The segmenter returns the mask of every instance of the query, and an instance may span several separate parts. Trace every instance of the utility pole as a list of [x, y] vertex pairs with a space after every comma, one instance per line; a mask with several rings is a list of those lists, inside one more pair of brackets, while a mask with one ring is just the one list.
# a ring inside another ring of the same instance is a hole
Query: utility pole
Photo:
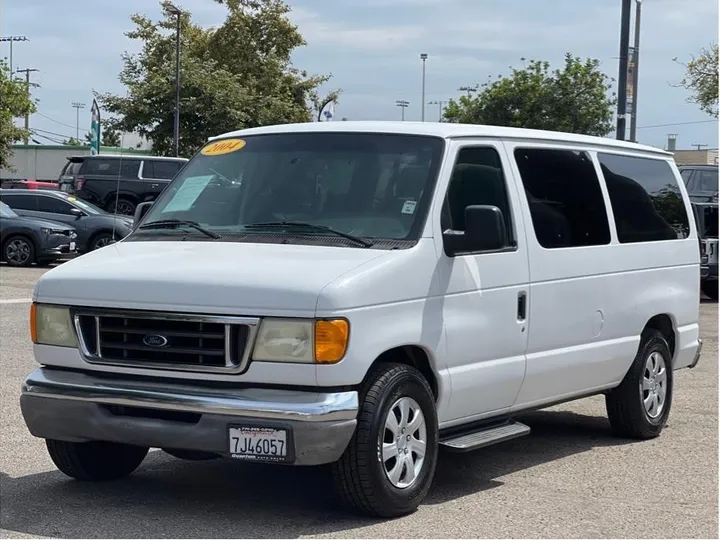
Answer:
[[463, 86], [458, 89], [458, 91], [465, 92], [467, 92], [468, 97], [472, 97], [471, 96], [472, 93], [477, 92], [477, 87]]
[[76, 110], [76, 140], [79, 144], [80, 141], [79, 136], [79, 113], [80, 109], [84, 109], [86, 105], [85, 103], [76, 102], [72, 102], [72, 107], [77, 109]]
[[616, 139], [625, 141], [626, 133], [627, 89], [628, 56], [630, 27], [631, 10], [632, 0], [622, 0], [622, 6], [619, 65], [618, 88], [617, 120], [616, 135]]
[[634, 55], [633, 78], [633, 103], [630, 130], [630, 140], [637, 143], [636, 131], [637, 133], [638, 93], [639, 67], [640, 45], [641, 15], [642, 7], [642, 0], [636, 0], [634, 39]]
[[422, 61], [422, 102], [421, 117], [421, 121], [424, 122], [425, 120], [425, 83], [426, 65], [426, 61], [428, 57], [427, 53], [421, 53], [420, 57]]
[[7, 36], [5, 37], [0, 37], [0, 42], [9, 42], [10, 52], [9, 56], [9, 60], [10, 76], [14, 73], [13, 64], [13, 42], [29, 41], [26, 36]]
[[174, 5], [169, 4], [167, 10], [176, 16], [176, 34], [175, 39], [176, 43], [175, 74], [175, 97], [174, 120], [174, 127], [173, 136], [175, 152], [175, 156], [179, 158], [179, 135], [180, 113], [180, 40], [181, 18], [182, 11]]
[[439, 100], [441, 101], [433, 101], [428, 103], [428, 104], [433, 105], [438, 105], [439, 109], [439, 113], [438, 122], [442, 122], [443, 107], [448, 102], [444, 101]]
[[696, 150], [699, 151], [701, 150], [701, 148], [709, 146], [707, 144], [703, 144], [693, 143], [690, 145], [696, 147]]
[[396, 102], [396, 106], [401, 108], [401, 120], [404, 121], [405, 119], [405, 108], [409, 107], [409, 102], [405, 100], [397, 100]]
[[[17, 70], [16, 73], [25, 73], [26, 79], [26, 87], [29, 99], [31, 95], [30, 90], [30, 73], [40, 71], [37, 69], [31, 68], [27, 68], [23, 70]], [[29, 130], [29, 113], [26, 113], [25, 118], [24, 126], [26, 131], [26, 135], [24, 141], [25, 145], [29, 144], [29, 136], [28, 138]]]

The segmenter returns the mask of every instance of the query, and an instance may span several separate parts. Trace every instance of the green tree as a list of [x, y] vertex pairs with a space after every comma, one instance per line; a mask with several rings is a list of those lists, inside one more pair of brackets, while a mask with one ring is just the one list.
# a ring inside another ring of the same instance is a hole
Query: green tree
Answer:
[[[180, 154], [188, 157], [213, 135], [232, 130], [271, 124], [312, 121], [315, 106], [321, 102], [316, 89], [330, 77], [311, 75], [294, 67], [291, 62], [292, 51], [306, 44], [296, 26], [287, 18], [290, 9], [284, 0], [215, 0], [227, 7], [227, 17], [219, 27], [206, 29], [194, 24], [189, 13], [185, 12], [180, 16], [181, 38]], [[96, 94], [103, 108], [117, 116], [112, 127], [128, 132], [136, 132], [152, 141], [154, 154], [173, 154], [175, 39], [176, 16], [168, 10], [169, 2], [162, 0], [164, 18], [156, 23], [138, 13], [131, 18], [136, 28], [126, 35], [142, 43], [141, 52], [135, 55], [125, 54], [123, 58], [124, 66], [119, 78], [127, 88], [127, 95]]]
[[63, 140], [63, 145], [74, 146], [82, 146], [83, 144], [82, 142], [78, 140], [73, 137], [69, 137], [71, 138]]
[[[121, 147], [121, 134], [111, 126], [114, 124], [107, 120], [101, 120], [102, 127], [101, 132], [101, 145], [109, 147]], [[88, 131], [85, 136], [85, 141], [88, 145], [92, 143], [93, 135], [91, 131]]]
[[30, 132], [15, 125], [14, 119], [35, 112], [36, 108], [35, 101], [31, 98], [28, 86], [25, 82], [11, 77], [7, 64], [0, 60], [0, 169], [11, 169], [10, 160], [12, 156], [11, 145], [30, 137]]
[[451, 99], [443, 115], [448, 122], [518, 127], [604, 136], [613, 130], [613, 111], [616, 100], [611, 91], [612, 80], [599, 70], [599, 61], [591, 59], [583, 60], [566, 53], [563, 69], [551, 71], [549, 62], [531, 60], [521, 69], [513, 69], [509, 77], [500, 76], [476, 87], [478, 91], [476, 96], [463, 96], [456, 100]]
[[718, 43], [707, 49], [703, 49], [699, 57], [694, 57], [687, 64], [679, 62], [685, 67], [685, 75], [678, 85], [691, 91], [691, 96], [688, 101], [699, 105], [700, 109], [710, 115], [718, 119]]

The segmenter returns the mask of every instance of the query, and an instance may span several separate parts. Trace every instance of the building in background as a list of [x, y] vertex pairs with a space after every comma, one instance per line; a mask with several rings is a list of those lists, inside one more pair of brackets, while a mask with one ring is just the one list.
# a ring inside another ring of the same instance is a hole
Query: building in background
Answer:
[[718, 165], [718, 159], [719, 153], [718, 149], [693, 149], [691, 150], [675, 150], [673, 153], [675, 161], [678, 165]]
[[[14, 171], [6, 169], [0, 169], [0, 180], [21, 179], [44, 181], [57, 181], [61, 171], [69, 156], [78, 156], [91, 155], [91, 146], [49, 145], [12, 145], [13, 154], [10, 161]], [[143, 149], [133, 149], [101, 146], [100, 154], [125, 155], [149, 155], [151, 150]]]

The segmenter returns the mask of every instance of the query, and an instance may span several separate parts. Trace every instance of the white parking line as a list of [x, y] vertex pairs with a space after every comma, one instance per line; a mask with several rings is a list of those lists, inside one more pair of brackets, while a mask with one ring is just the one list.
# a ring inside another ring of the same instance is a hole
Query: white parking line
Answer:
[[16, 304], [31, 303], [33, 299], [30, 298], [26, 299], [0, 299], [0, 304]]

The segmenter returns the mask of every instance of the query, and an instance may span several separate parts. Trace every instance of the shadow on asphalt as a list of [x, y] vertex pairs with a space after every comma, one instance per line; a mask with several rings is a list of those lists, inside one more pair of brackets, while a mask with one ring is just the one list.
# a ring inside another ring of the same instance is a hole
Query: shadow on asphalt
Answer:
[[[283, 538], [332, 533], [370, 525], [378, 521], [351, 515], [337, 507], [328, 468], [300, 468], [243, 464], [226, 460], [187, 463], [155, 450], [130, 479], [109, 483], [90, 484], [74, 481], [55, 471], [13, 478], [3, 473], [0, 477], [2, 504], [0, 516], [3, 529], [31, 535], [67, 538], [199, 538]], [[612, 437], [606, 417], [581, 416], [574, 413], [540, 411], [519, 417], [533, 429], [531, 435], [482, 450], [465, 454], [441, 453], [433, 486], [424, 505], [437, 505], [505, 484], [497, 478], [600, 447], [625, 445], [630, 441]]]

